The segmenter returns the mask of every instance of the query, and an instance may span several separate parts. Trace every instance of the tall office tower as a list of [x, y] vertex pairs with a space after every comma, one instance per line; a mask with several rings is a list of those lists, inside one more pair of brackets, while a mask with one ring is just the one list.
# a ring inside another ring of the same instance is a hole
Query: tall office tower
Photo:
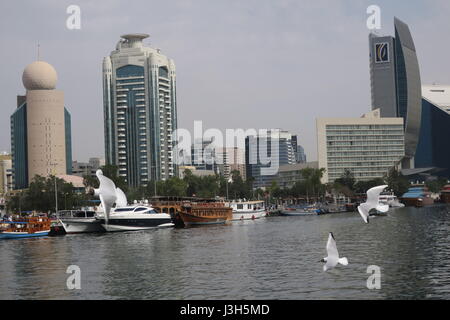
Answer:
[[246, 175], [246, 179], [253, 178], [253, 189], [269, 187], [275, 179], [281, 165], [295, 164], [295, 155], [292, 146], [292, 134], [287, 131], [279, 131], [278, 133], [274, 131], [269, 131], [265, 134], [259, 134], [256, 136], [247, 136], [245, 142]]
[[379, 36], [373, 33], [369, 35], [370, 70], [372, 101], [372, 110], [381, 109], [381, 117], [401, 117], [404, 119], [405, 134], [405, 156], [402, 161], [402, 166], [404, 169], [413, 167], [413, 159], [416, 153], [419, 136], [421, 117], [421, 83], [419, 66], [414, 43], [408, 25], [396, 18], [394, 19], [395, 33], [395, 38], [390, 36]]
[[415, 164], [416, 168], [438, 168], [437, 175], [450, 179], [450, 145], [449, 141], [450, 133], [450, 85], [428, 85], [422, 87], [423, 96], [422, 103], [422, 114], [420, 136], [417, 152], [415, 159]]
[[307, 161], [306, 155], [304, 149], [301, 145], [297, 145], [296, 162], [299, 163], [306, 163]]
[[25, 68], [22, 79], [27, 95], [17, 97], [17, 108], [11, 117], [11, 144], [13, 171], [13, 182], [15, 190], [26, 188], [36, 175], [45, 176], [70, 174], [72, 162], [71, 135], [71, 115], [64, 106], [64, 92], [55, 90], [57, 79], [57, 73], [51, 65], [43, 61], [36, 61]]
[[11, 155], [7, 153], [1, 153], [0, 156], [0, 198], [1, 198], [11, 189], [12, 185], [12, 164]]
[[392, 118], [380, 118], [380, 110], [374, 110], [364, 115], [360, 118], [322, 118], [317, 120], [318, 167], [326, 169], [322, 179], [322, 183], [331, 183], [342, 176], [346, 170], [350, 170], [357, 181], [365, 181], [384, 177], [404, 156], [404, 142], [403, 119], [398, 117]]
[[197, 170], [205, 170], [217, 172], [218, 169], [216, 163], [216, 153], [214, 144], [214, 140], [212, 139], [200, 139], [195, 141], [191, 146], [190, 163], [184, 163], [187, 165], [193, 166]]
[[103, 80], [105, 145], [106, 163], [118, 166], [120, 176], [124, 177], [130, 187], [146, 186], [150, 180], [163, 180], [177, 176], [177, 168], [173, 153], [173, 149], [176, 141], [172, 139], [172, 134], [177, 128], [176, 77], [174, 61], [162, 54], [160, 50], [144, 46], [142, 41], [149, 36], [145, 34], [128, 34], [122, 36], [114, 51], [103, 60]]

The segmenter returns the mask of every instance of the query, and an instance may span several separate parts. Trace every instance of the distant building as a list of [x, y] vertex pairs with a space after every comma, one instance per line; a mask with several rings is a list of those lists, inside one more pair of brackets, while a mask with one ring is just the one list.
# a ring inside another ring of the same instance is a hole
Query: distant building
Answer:
[[404, 156], [405, 149], [404, 141], [403, 118], [380, 118], [380, 110], [375, 110], [364, 115], [360, 118], [325, 118], [317, 119], [318, 167], [327, 169], [321, 182], [330, 183], [341, 177], [346, 170], [350, 170], [357, 181], [365, 181], [383, 177], [392, 167], [397, 166]]
[[197, 169], [196, 167], [192, 166], [179, 166], [179, 178], [183, 180], [186, 174], [186, 170], [189, 170], [195, 176], [201, 177], [210, 176], [215, 176], [216, 174], [215, 172], [211, 170]]
[[177, 176], [177, 168], [173, 153], [175, 142], [172, 138], [172, 134], [177, 128], [176, 73], [174, 61], [163, 55], [159, 49], [144, 46], [142, 41], [149, 36], [145, 34], [130, 34], [122, 36], [114, 51], [103, 60], [103, 87], [106, 163], [119, 166], [119, 176], [123, 177], [130, 187], [147, 186], [151, 180], [164, 180]]
[[319, 169], [318, 162], [311, 162], [309, 163], [299, 163], [281, 166], [278, 173], [276, 177], [276, 181], [279, 187], [283, 189], [291, 188], [298, 182], [305, 180], [301, 173], [302, 170], [306, 168]]
[[430, 86], [423, 86], [422, 91], [423, 92], [421, 128], [419, 142], [415, 159], [415, 164], [416, 168], [433, 168], [440, 169], [434, 175], [450, 178], [450, 144], [449, 140], [450, 134], [450, 86], [440, 85], [432, 85]]
[[296, 160], [297, 163], [306, 163], [307, 161], [306, 155], [304, 149], [301, 145], [297, 145]]
[[12, 189], [12, 158], [10, 154], [4, 153], [0, 155], [0, 198], [6, 194], [6, 193]]
[[404, 119], [405, 140], [405, 157], [402, 161], [402, 167], [406, 169], [414, 166], [413, 158], [415, 156], [419, 137], [421, 118], [421, 99], [422, 95], [421, 90], [421, 82], [419, 66], [415, 47], [411, 33], [407, 24], [396, 18], [394, 19], [395, 33], [395, 37], [389, 36], [380, 36], [374, 33], [369, 34], [370, 71], [372, 102], [372, 110], [380, 109], [381, 117], [390, 117], [388, 118], [401, 117]]
[[295, 164], [295, 155], [292, 144], [292, 134], [287, 131], [279, 131], [279, 135], [274, 131], [268, 131], [267, 134], [246, 137], [245, 143], [246, 171], [246, 175], [247, 181], [250, 177], [253, 181], [253, 189], [270, 187], [272, 183], [276, 178], [280, 166], [291, 164]]
[[86, 176], [90, 176], [95, 177], [96, 175], [96, 171], [105, 165], [105, 160], [101, 158], [90, 158], [88, 163], [84, 162], [73, 161], [72, 164], [72, 175], [82, 177]]
[[55, 90], [57, 79], [57, 73], [51, 65], [43, 61], [35, 61], [24, 69], [22, 80], [27, 91], [25, 96], [17, 96], [17, 108], [11, 117], [11, 143], [13, 182], [15, 189], [25, 189], [36, 175], [44, 176], [70, 174], [72, 159], [71, 136], [71, 115], [64, 106], [64, 92]]
[[245, 150], [235, 147], [233, 148], [217, 148], [215, 151], [216, 157], [216, 161], [218, 168], [219, 174], [224, 176], [225, 178], [229, 178], [233, 171], [238, 171], [243, 180], [247, 179], [246, 178], [245, 152]]
[[205, 170], [217, 172], [216, 154], [215, 150], [217, 146], [214, 146], [212, 139], [201, 139], [203, 140], [196, 141], [191, 147], [190, 163], [186, 164], [194, 167], [198, 170]]

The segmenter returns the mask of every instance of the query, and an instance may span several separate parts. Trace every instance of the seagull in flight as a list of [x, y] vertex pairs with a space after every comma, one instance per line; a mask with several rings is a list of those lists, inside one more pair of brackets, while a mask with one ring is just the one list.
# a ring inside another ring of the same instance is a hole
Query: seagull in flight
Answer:
[[339, 264], [346, 266], [348, 265], [348, 259], [344, 257], [343, 258], [339, 258], [339, 254], [337, 248], [335, 239], [333, 233], [330, 232], [327, 244], [327, 248], [326, 246], [328, 256], [322, 260], [320, 261], [326, 263], [323, 267], [324, 272], [334, 268], [335, 267]]
[[367, 193], [367, 201], [359, 206], [358, 207], [358, 211], [363, 219], [365, 223], [369, 223], [369, 218], [370, 212], [373, 208], [383, 213], [387, 212], [389, 209], [389, 205], [380, 205], [379, 200], [379, 196], [382, 191], [389, 186], [385, 185], [381, 185], [383, 186], [378, 186], [368, 190]]

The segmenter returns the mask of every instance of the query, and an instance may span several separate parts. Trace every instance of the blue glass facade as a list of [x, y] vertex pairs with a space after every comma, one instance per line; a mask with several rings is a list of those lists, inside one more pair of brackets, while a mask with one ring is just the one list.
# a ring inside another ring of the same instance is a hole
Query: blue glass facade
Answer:
[[27, 136], [27, 107], [26, 103], [22, 103], [16, 110], [11, 117], [11, 143], [12, 161], [13, 181], [14, 189], [23, 189], [28, 187], [28, 171]]
[[416, 168], [420, 168], [437, 167], [445, 170], [437, 173], [437, 175], [450, 178], [450, 145], [449, 141], [450, 133], [450, 114], [425, 99], [422, 99], [422, 112], [421, 127], [418, 146], [415, 159], [415, 164]]

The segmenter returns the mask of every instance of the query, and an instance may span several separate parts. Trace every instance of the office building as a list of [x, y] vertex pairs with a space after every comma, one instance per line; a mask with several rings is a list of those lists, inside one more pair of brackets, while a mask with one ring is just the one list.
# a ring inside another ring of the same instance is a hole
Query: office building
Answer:
[[0, 198], [7, 194], [12, 188], [12, 159], [10, 154], [6, 153], [2, 153], [1, 155], [0, 153]]
[[272, 183], [276, 178], [280, 166], [291, 164], [295, 164], [295, 155], [292, 144], [292, 134], [287, 131], [274, 130], [264, 133], [260, 133], [256, 136], [247, 136], [245, 142], [246, 179], [252, 179], [254, 189], [270, 187]]
[[394, 19], [395, 33], [395, 37], [389, 36], [380, 36], [374, 33], [369, 34], [370, 54], [370, 70], [372, 105], [372, 110], [380, 109], [381, 117], [401, 117], [404, 119], [405, 141], [405, 156], [402, 162], [402, 167], [406, 169], [414, 166], [414, 157], [416, 153], [420, 130], [422, 102], [421, 83], [419, 66], [415, 46], [408, 25], [396, 18]]
[[308, 168], [315, 169], [319, 169], [318, 162], [311, 162], [309, 163], [298, 163], [280, 166], [280, 168], [275, 180], [281, 189], [286, 189], [291, 188], [296, 184], [294, 183], [300, 182], [304, 180], [304, 178], [302, 174], [302, 170]]
[[423, 95], [422, 104], [422, 113], [420, 137], [415, 160], [415, 164], [416, 168], [437, 168], [435, 175], [450, 178], [450, 145], [449, 141], [450, 133], [450, 86], [440, 85], [427, 85], [422, 88]]
[[375, 110], [364, 115], [360, 118], [322, 118], [317, 120], [318, 167], [327, 169], [321, 182], [330, 184], [342, 176], [346, 170], [350, 170], [357, 181], [365, 181], [383, 177], [393, 167], [397, 166], [404, 157], [405, 148], [404, 141], [403, 118], [380, 118], [380, 110]]
[[245, 150], [235, 147], [230, 147], [226, 148], [219, 148], [215, 149], [216, 158], [216, 162], [218, 167], [219, 174], [226, 178], [230, 177], [233, 171], [238, 171], [243, 180], [247, 179], [246, 178], [246, 173], [245, 168], [246, 170], [245, 159]]
[[71, 136], [71, 117], [64, 105], [64, 92], [55, 89], [57, 80], [57, 73], [51, 65], [43, 61], [36, 61], [26, 67], [23, 73], [23, 84], [26, 89], [26, 96], [17, 96], [17, 108], [11, 117], [11, 146], [13, 179], [14, 189], [21, 189], [26, 188], [36, 175], [42, 176], [70, 174], [72, 161]]
[[95, 177], [96, 175], [96, 171], [105, 165], [105, 160], [101, 158], [90, 158], [88, 163], [84, 162], [73, 161], [72, 164], [72, 175], [81, 177], [88, 176]]
[[119, 166], [119, 176], [123, 176], [130, 187], [145, 186], [152, 180], [163, 180], [177, 176], [177, 168], [173, 152], [175, 142], [172, 138], [172, 134], [177, 128], [176, 77], [176, 73], [174, 61], [163, 55], [159, 49], [144, 46], [143, 41], [149, 36], [145, 34], [128, 34], [122, 36], [115, 49], [110, 55], [103, 60], [103, 88], [105, 143], [106, 163]]

